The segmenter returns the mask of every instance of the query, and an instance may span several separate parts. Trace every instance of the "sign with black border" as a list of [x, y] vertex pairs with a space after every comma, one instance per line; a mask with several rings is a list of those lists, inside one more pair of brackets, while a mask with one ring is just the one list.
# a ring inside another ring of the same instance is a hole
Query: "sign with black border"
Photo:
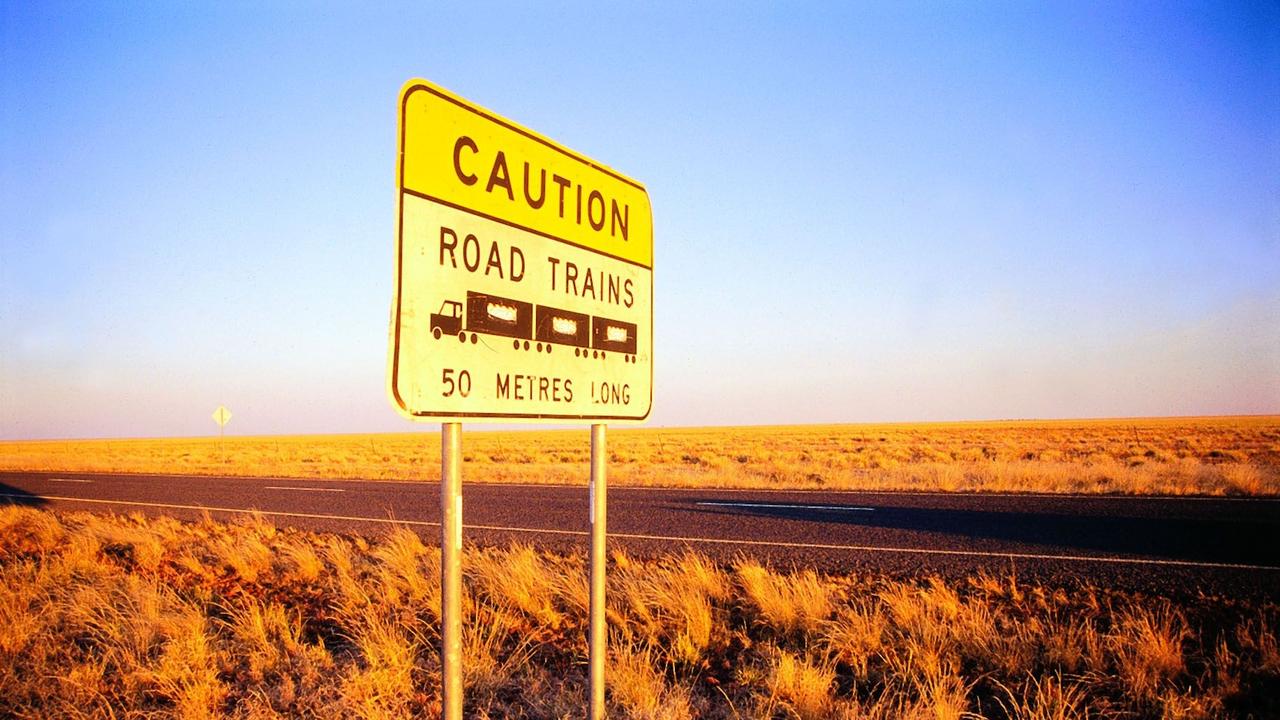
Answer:
[[653, 346], [653, 234], [649, 197], [642, 184], [424, 80], [412, 80], [400, 92], [397, 174], [396, 270], [389, 343], [388, 391], [393, 405], [405, 418], [433, 422], [491, 419], [504, 422], [643, 421], [651, 411]]

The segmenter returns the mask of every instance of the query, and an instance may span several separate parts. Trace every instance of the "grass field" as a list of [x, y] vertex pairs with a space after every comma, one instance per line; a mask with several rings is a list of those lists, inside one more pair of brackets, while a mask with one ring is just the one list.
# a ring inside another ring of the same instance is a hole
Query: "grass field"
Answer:
[[[1270, 417], [1157, 419], [666, 429], [611, 429], [609, 436], [610, 477], [613, 484], [714, 487], [1075, 492], [1149, 494], [1280, 495], [1280, 417]], [[0, 442], [0, 470], [36, 470], [438, 480], [439, 440], [435, 433], [371, 435], [251, 437], [98, 441]], [[463, 437], [465, 482], [584, 483], [590, 454], [586, 431], [466, 432]]]
[[[1087, 586], [1057, 587], [1026, 584], [1011, 576], [980, 575], [957, 581], [775, 572], [746, 558], [724, 567], [692, 554], [643, 561], [615, 553], [609, 577], [610, 662], [608, 678], [610, 717], [677, 720], [684, 718], [931, 718], [1259, 718], [1280, 716], [1280, 608], [1269, 602], [1206, 597], [1178, 602]], [[255, 517], [233, 524], [59, 513], [9, 506], [0, 510], [0, 717], [386, 718], [439, 716], [439, 553], [405, 528], [371, 539], [279, 529]], [[513, 547], [467, 551], [464, 568], [466, 717], [476, 718], [581, 718], [585, 701], [587, 573], [582, 558]]]

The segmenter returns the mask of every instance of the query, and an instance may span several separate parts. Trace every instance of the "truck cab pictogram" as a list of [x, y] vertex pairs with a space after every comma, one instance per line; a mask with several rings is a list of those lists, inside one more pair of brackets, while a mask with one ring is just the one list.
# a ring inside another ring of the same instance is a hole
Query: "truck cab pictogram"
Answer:
[[458, 335], [462, 329], [462, 305], [459, 301], [445, 300], [442, 304], [439, 313], [432, 313], [430, 317], [431, 330], [434, 338], [439, 339], [443, 334], [452, 335]]

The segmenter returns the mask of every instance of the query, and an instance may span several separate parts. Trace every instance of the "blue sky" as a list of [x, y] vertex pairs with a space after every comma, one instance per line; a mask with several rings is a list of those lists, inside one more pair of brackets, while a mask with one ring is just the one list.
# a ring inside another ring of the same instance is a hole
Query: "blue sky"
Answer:
[[1275, 4], [658, 4], [635, 8], [580, 4], [389, 5], [376, 10], [335, 4], [70, 5], [0, 2], [0, 438], [193, 435], [216, 430], [208, 415], [220, 403], [232, 408], [235, 433], [408, 431], [385, 399], [385, 352], [392, 275], [396, 93], [410, 77], [425, 77], [641, 180], [649, 187], [655, 218], [655, 425], [675, 425], [1280, 412], [1280, 11]]

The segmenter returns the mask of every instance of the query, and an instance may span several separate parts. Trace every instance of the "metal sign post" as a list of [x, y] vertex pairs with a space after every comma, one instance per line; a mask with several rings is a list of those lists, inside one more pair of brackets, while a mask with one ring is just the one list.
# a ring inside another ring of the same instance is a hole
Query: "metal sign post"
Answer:
[[460, 457], [461, 423], [442, 423], [441, 513], [442, 523], [441, 559], [442, 605], [441, 615], [442, 709], [444, 720], [461, 720], [463, 699], [461, 656], [461, 620], [460, 611], [462, 526], [462, 507]]
[[605, 612], [606, 572], [606, 517], [607, 513], [606, 454], [606, 424], [592, 424], [591, 429], [591, 465], [589, 490], [591, 510], [591, 520], [589, 642], [589, 720], [602, 720], [605, 716], [605, 665], [607, 650], [607, 628]]

